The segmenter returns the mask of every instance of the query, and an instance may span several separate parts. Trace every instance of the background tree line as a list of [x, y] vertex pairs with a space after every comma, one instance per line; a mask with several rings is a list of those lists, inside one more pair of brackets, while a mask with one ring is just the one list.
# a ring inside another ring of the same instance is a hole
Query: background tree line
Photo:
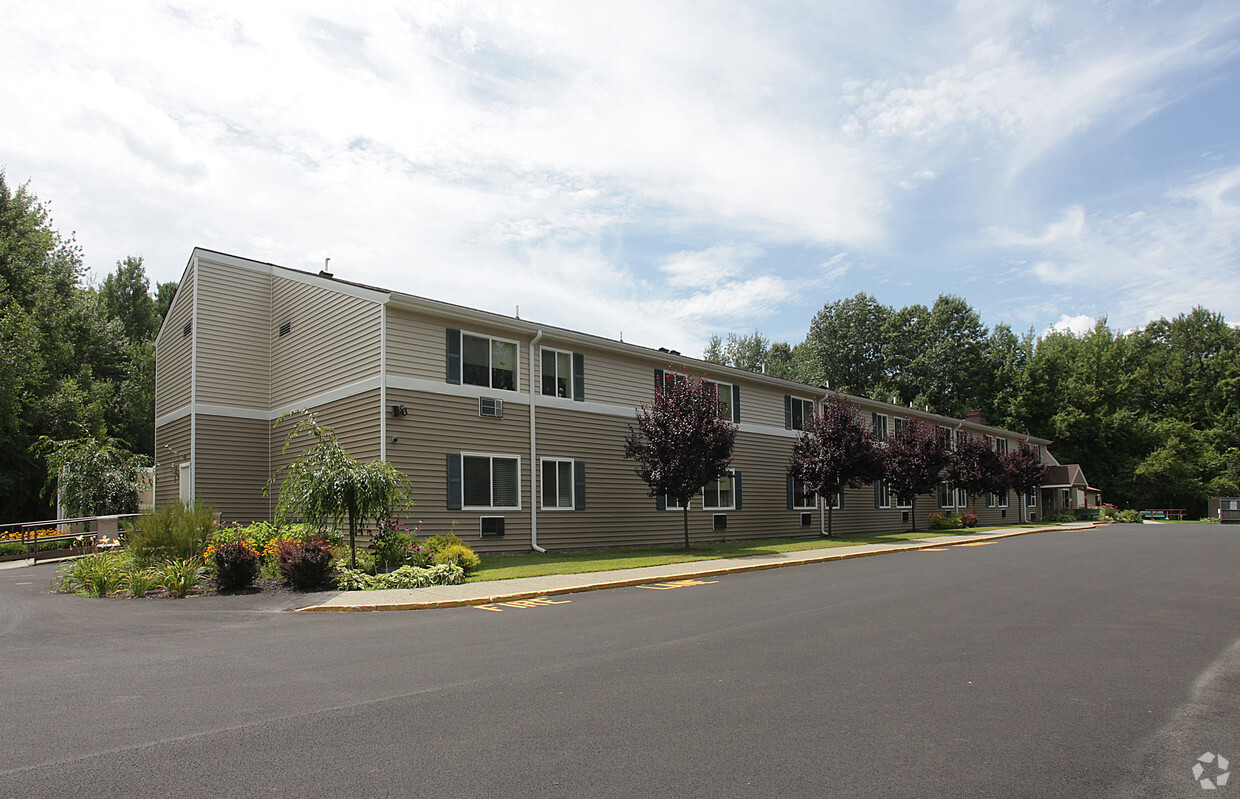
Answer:
[[1063, 463], [1080, 462], [1092, 484], [1102, 489], [1104, 500], [1125, 507], [1182, 507], [1197, 515], [1204, 514], [1207, 497], [1240, 495], [1240, 332], [1217, 313], [1200, 308], [1126, 332], [1113, 331], [1104, 318], [1083, 335], [1058, 330], [1039, 337], [1031, 330], [1019, 335], [1003, 322], [988, 329], [965, 299], [942, 294], [931, 307], [915, 305], [894, 309], [863, 293], [827, 304], [813, 318], [805, 341], [795, 345], [769, 341], [759, 333], [712, 337], [704, 354], [706, 360], [956, 417], [978, 410], [995, 426], [1053, 440], [1052, 450]]
[[0, 173], [0, 522], [46, 519], [54, 515], [55, 493], [46, 492], [48, 448], [38, 446], [41, 435], [54, 440], [89, 440], [149, 457], [154, 453], [154, 338], [176, 290], [175, 282], [159, 284], [153, 295], [140, 257], [126, 257], [97, 287], [89, 284], [79, 244], [55, 230], [48, 205], [40, 201], [27, 184], [10, 191], [4, 172]]

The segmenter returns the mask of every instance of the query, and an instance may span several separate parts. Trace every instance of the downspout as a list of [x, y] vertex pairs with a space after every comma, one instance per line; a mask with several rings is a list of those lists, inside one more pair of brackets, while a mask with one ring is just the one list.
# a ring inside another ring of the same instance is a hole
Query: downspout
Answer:
[[539, 546], [537, 539], [537, 526], [538, 492], [537, 486], [538, 472], [536, 429], [535, 385], [534, 375], [535, 357], [535, 347], [544, 335], [541, 327], [529, 344], [529, 388], [530, 440], [530, 456], [531, 500], [530, 504], [531, 528], [531, 547], [535, 552], [546, 553], [546, 549]]

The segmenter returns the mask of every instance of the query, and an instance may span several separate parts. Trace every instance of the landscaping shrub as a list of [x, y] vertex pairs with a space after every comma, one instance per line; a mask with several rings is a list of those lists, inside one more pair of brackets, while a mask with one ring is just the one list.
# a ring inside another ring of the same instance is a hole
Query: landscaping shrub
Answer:
[[435, 563], [439, 565], [444, 564], [454, 564], [462, 569], [466, 574], [480, 566], [480, 560], [477, 554], [471, 549], [462, 543], [454, 543], [439, 549], [433, 557]]
[[141, 514], [126, 531], [127, 546], [134, 560], [141, 566], [172, 560], [199, 559], [203, 557], [215, 529], [215, 512], [211, 507], [196, 501], [190, 505], [178, 503]]
[[162, 563], [153, 569], [160, 585], [173, 596], [184, 597], [197, 588], [203, 575], [203, 561], [197, 557], [173, 559]]
[[292, 586], [301, 590], [314, 590], [326, 584], [332, 573], [334, 558], [331, 542], [320, 538], [313, 538], [307, 541], [278, 540], [275, 545], [277, 550], [276, 559], [280, 572]]
[[237, 590], [251, 586], [259, 571], [260, 565], [260, 555], [248, 541], [226, 541], [212, 545], [211, 557], [215, 567], [218, 590]]
[[52, 591], [98, 597], [113, 595], [124, 583], [132, 561], [122, 552], [95, 553], [73, 561], [71, 561], [58, 569], [53, 580]]
[[435, 555], [447, 547], [455, 545], [465, 545], [461, 539], [452, 533], [430, 536], [425, 541], [425, 547], [427, 548], [429, 557], [432, 561]]
[[961, 523], [964, 528], [973, 528], [977, 526], [978, 522], [978, 517], [973, 511], [963, 511], [959, 516]]
[[154, 569], [132, 568], [124, 577], [124, 586], [133, 597], [139, 598], [143, 597], [149, 592], [161, 587], [159, 576]]
[[1119, 511], [1118, 507], [1110, 503], [1104, 503], [1101, 507], [1101, 513], [1104, 518], [1115, 520], [1118, 516], [1120, 511]]
[[1217, 524], [1222, 523], [1218, 517], [1203, 517], [1197, 520], [1198, 523], [1209, 524]]
[[[1074, 516], [1064, 513], [1052, 513], [1046, 515], [1043, 520], [1044, 522], [1053, 524], [1075, 522], [1076, 520]], [[1121, 515], [1120, 521], [1124, 521], [1122, 512]]]
[[930, 517], [929, 526], [931, 530], [945, 530], [960, 529], [964, 526], [960, 517], [954, 514], [931, 513]]
[[2, 542], [0, 545], [0, 556], [19, 555], [27, 552], [27, 547], [20, 542]]
[[464, 582], [464, 570], [454, 563], [446, 563], [426, 568], [405, 565], [388, 574], [373, 575], [357, 570], [345, 568], [339, 570], [336, 579], [336, 586], [342, 590], [377, 590], [427, 587], [434, 585], [454, 585]]
[[1122, 523], [1143, 523], [1143, 520], [1139, 511], [1134, 509], [1129, 509], [1118, 512], [1116, 521]]
[[[425, 548], [416, 543], [414, 537], [403, 531], [381, 531], [373, 536], [368, 549], [373, 553], [375, 566], [381, 569], [391, 568], [407, 564], [423, 566], [426, 559]], [[418, 564], [419, 559], [424, 562]]]

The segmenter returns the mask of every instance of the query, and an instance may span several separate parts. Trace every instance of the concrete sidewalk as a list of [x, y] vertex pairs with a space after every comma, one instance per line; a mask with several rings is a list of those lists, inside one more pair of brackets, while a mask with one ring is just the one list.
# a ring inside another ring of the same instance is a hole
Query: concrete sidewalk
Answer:
[[483, 582], [425, 588], [342, 592], [319, 604], [298, 609], [302, 611], [373, 611], [445, 608], [508, 602], [586, 591], [705, 578], [728, 574], [854, 558], [895, 552], [912, 551], [999, 540], [1008, 537], [1048, 531], [1093, 529], [1093, 522], [1038, 527], [1024, 527], [996, 532], [914, 539], [896, 544], [873, 544], [837, 547], [628, 569]]

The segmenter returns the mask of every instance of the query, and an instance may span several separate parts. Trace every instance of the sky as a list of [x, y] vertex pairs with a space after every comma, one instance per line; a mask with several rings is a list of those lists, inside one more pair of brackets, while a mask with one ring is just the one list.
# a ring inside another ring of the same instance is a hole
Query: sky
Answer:
[[80, 2], [0, 0], [0, 165], [11, 188], [26, 182], [50, 206], [56, 228], [74, 233], [96, 282], [127, 256], [142, 256], [151, 281], [178, 280], [195, 245], [312, 272], [325, 263], [341, 278], [641, 344], [699, 355], [710, 336], [752, 332], [796, 344], [822, 306], [863, 291], [896, 308], [954, 293], [968, 300], [987, 325], [1084, 331], [1104, 316], [1119, 331], [1204, 306], [1240, 323], [1240, 4], [1229, 2], [805, 2], [505, 0], [501, 2]]

